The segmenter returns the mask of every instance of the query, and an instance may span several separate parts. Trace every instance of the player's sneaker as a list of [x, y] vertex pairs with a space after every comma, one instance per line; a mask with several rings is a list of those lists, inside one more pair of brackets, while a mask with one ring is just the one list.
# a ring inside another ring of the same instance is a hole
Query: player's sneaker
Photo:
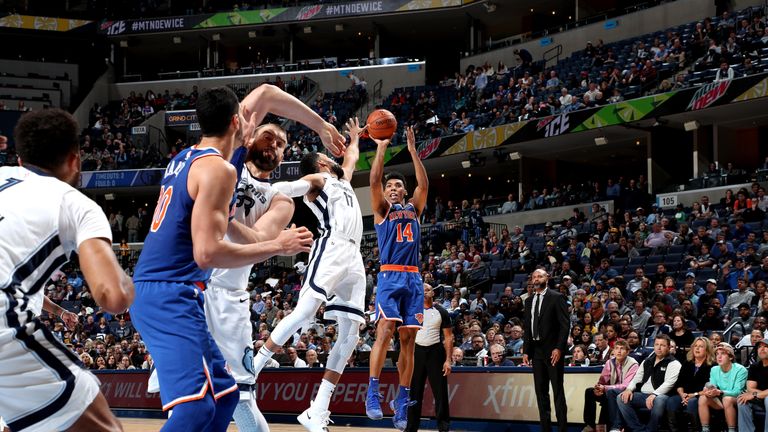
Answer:
[[389, 405], [394, 413], [393, 419], [393, 423], [396, 428], [401, 431], [404, 431], [407, 425], [407, 417], [408, 407], [414, 405], [417, 401], [410, 401], [407, 399], [398, 397], [394, 400], [390, 401]]
[[329, 432], [328, 424], [334, 422], [329, 418], [330, 414], [330, 411], [326, 411], [319, 413], [316, 412], [310, 407], [297, 417], [298, 421], [310, 432]]
[[383, 418], [383, 413], [381, 407], [381, 401], [383, 398], [381, 394], [377, 390], [379, 389], [372, 389], [369, 387], [368, 393], [366, 399], [366, 414], [370, 419], [375, 420], [379, 420]]

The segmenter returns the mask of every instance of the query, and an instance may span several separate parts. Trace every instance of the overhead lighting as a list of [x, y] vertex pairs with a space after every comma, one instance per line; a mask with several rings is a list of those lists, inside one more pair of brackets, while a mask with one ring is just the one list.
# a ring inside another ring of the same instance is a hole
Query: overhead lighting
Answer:
[[215, 41], [219, 41], [221, 38], [221, 34], [219, 33], [214, 33], [212, 36], [212, 40]]
[[182, 42], [182, 41], [181, 37], [176, 36], [172, 39], [174, 44], [181, 44]]
[[344, 25], [342, 24], [336, 24], [335, 27], [335, 31], [340, 32], [344, 30]]
[[467, 169], [471, 167], [471, 162], [468, 160], [463, 160], [465, 161], [461, 161], [461, 164], [462, 168]]
[[509, 154], [509, 160], [513, 161], [518, 160], [520, 160], [522, 156], [520, 153], [521, 152], [513, 152]]
[[257, 37], [257, 33], [254, 31], [249, 31], [248, 34], [249, 38], [255, 38]]
[[310, 26], [307, 26], [303, 27], [303, 32], [306, 34], [311, 34], [312, 32], [312, 27]]
[[608, 141], [606, 137], [602, 136], [598, 137], [597, 136], [594, 140], [596, 145], [598, 146], [607, 145], [608, 143]]
[[694, 121], [689, 121], [684, 123], [684, 127], [685, 131], [693, 131], [698, 129], [701, 125], [697, 120], [692, 120]]
[[105, 200], [110, 201], [111, 201], [115, 200], [116, 196], [116, 195], [112, 193], [108, 193], [104, 195]]
[[126, 40], [121, 40], [119, 44], [120, 47], [123, 48], [127, 48], [128, 46], [128, 41]]

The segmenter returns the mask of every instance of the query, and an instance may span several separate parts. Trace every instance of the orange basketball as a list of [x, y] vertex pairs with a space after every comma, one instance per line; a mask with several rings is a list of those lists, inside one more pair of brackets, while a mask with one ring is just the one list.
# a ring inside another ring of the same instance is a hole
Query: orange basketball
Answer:
[[371, 138], [378, 139], [390, 139], [394, 134], [397, 127], [397, 121], [394, 115], [390, 111], [383, 109], [377, 109], [370, 113], [367, 119], [367, 127], [366, 131]]

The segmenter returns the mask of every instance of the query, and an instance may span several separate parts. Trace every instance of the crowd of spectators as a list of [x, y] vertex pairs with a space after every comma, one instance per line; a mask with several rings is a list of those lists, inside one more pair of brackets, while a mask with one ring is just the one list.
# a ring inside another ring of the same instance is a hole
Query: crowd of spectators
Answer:
[[529, 52], [524, 49], [515, 50], [518, 63], [512, 68], [500, 61], [496, 66], [489, 63], [468, 66], [463, 73], [456, 72], [452, 78], [447, 77], [437, 86], [397, 89], [382, 105], [397, 115], [399, 123], [415, 126], [419, 140], [461, 133], [613, 103], [645, 95], [682, 89], [694, 85], [754, 74], [762, 71], [760, 60], [768, 40], [765, 36], [766, 18], [758, 8], [742, 11], [738, 20], [727, 11], [715, 19], [707, 18], [691, 29], [680, 27], [611, 44], [588, 42], [585, 48], [550, 68], [543, 68], [541, 62], [534, 62]]

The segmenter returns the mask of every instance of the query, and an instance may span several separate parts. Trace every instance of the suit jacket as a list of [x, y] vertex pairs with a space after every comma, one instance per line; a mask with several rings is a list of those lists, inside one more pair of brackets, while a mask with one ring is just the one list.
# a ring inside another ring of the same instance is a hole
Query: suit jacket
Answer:
[[[546, 292], [542, 300], [539, 319], [539, 340], [536, 344], [544, 351], [539, 353], [539, 357], [544, 356], [548, 358], [553, 349], [558, 348], [561, 352], [561, 362], [567, 352], [567, 341], [570, 329], [570, 322], [567, 303], [565, 297], [560, 293], [550, 288]], [[536, 295], [530, 295], [525, 302], [524, 325], [524, 342], [523, 353], [531, 357], [535, 356], [532, 346], [534, 341], [531, 326], [533, 303]]]

